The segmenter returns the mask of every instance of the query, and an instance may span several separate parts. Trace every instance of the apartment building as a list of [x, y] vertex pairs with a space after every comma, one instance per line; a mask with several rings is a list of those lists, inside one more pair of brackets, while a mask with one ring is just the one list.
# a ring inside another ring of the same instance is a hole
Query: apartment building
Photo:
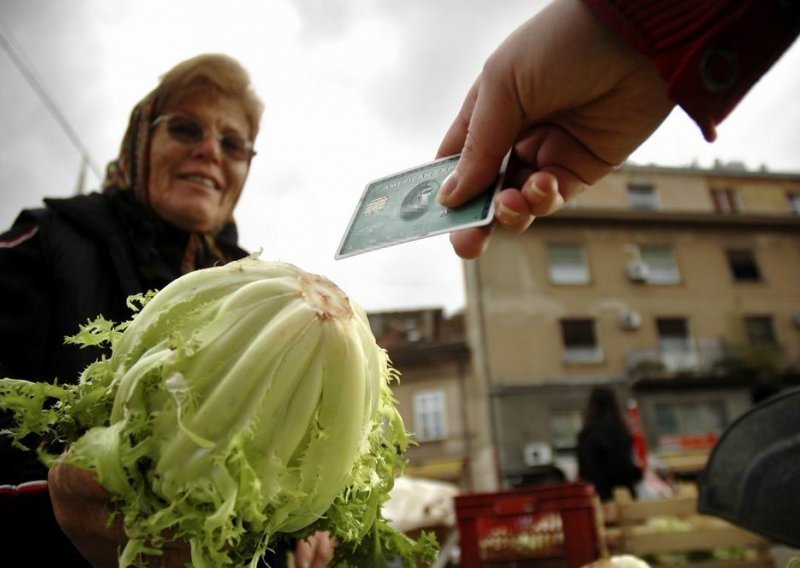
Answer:
[[575, 475], [574, 448], [588, 389], [597, 384], [614, 384], [623, 401], [636, 400], [651, 453], [679, 467], [681, 457], [706, 453], [726, 427], [752, 405], [752, 389], [762, 381], [784, 388], [797, 382], [800, 365], [800, 174], [748, 171], [736, 164], [718, 165], [711, 169], [627, 165], [595, 185], [559, 213], [538, 220], [521, 236], [496, 231], [488, 251], [478, 260], [466, 262], [467, 326], [475, 379], [465, 384], [470, 476], [474, 490], [493, 490], [515, 484], [538, 460], [535, 448], [548, 447], [569, 477]]
[[409, 449], [406, 475], [451, 482], [469, 487], [472, 483], [467, 479], [470, 450], [466, 426], [465, 387], [471, 380], [470, 354], [466, 341], [463, 314], [445, 315], [441, 308], [377, 312], [368, 313], [371, 327], [379, 345], [387, 350], [393, 365], [400, 373], [400, 380], [392, 386], [406, 427], [412, 434], [415, 445]]

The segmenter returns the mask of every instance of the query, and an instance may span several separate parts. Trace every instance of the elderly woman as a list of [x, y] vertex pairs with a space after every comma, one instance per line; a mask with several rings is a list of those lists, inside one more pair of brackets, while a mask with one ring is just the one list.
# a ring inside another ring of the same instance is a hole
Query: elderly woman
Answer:
[[[102, 192], [62, 199], [45, 199], [45, 208], [23, 211], [9, 231], [0, 236], [0, 376], [62, 382], [75, 381], [84, 367], [101, 353], [64, 344], [64, 337], [75, 334], [80, 324], [101, 314], [115, 322], [131, 318], [125, 301], [129, 295], [160, 288], [185, 273], [243, 257], [248, 253], [238, 246], [233, 214], [249, 171], [263, 107], [251, 85], [247, 70], [228, 56], [212, 54], [186, 60], [166, 73], [156, 88], [134, 107], [118, 159], [110, 164]], [[77, 549], [95, 566], [115, 565], [117, 545], [125, 540], [120, 526], [106, 527], [107, 495], [89, 473], [70, 466], [57, 466], [50, 472], [49, 493], [43, 480], [48, 476], [31, 452], [19, 452], [0, 439], [0, 530], [5, 543], [4, 554], [12, 555], [8, 547], [20, 546], [19, 555], [30, 565], [87, 566]], [[329, 558], [328, 542], [318, 546], [323, 557]], [[175, 556], [181, 565], [186, 556], [178, 545]], [[21, 548], [34, 537], [39, 546]]]

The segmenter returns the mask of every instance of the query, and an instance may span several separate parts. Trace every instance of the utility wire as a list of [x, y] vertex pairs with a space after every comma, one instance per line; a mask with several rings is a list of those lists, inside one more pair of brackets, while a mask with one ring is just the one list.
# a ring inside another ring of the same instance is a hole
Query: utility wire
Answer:
[[91, 157], [89, 152], [75, 131], [66, 119], [53, 100], [48, 94], [42, 83], [38, 78], [32, 66], [24, 61], [24, 53], [21, 47], [14, 39], [10, 32], [4, 30], [5, 26], [0, 19], [0, 40], [0, 44], [9, 56], [12, 61], [32, 88], [39, 96], [45, 106], [63, 129], [72, 143], [82, 156], [83, 161], [87, 164], [100, 182], [103, 178], [100, 169]]

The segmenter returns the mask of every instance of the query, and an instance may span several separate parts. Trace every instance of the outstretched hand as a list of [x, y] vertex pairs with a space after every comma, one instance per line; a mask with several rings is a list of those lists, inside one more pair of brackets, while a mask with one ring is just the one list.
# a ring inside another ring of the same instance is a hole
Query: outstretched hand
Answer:
[[496, 197], [495, 222], [489, 226], [451, 233], [451, 241], [458, 256], [474, 259], [484, 251], [494, 225], [519, 233], [528, 228], [536, 216], [549, 214], [619, 166], [659, 126], [675, 105], [667, 97], [667, 86], [649, 61], [604, 27], [578, 0], [557, 0], [510, 35], [489, 58], [438, 149], [438, 157], [462, 153], [457, 167], [440, 191], [437, 199], [448, 207], [459, 206], [484, 191], [495, 178], [505, 155], [512, 150], [503, 190]]

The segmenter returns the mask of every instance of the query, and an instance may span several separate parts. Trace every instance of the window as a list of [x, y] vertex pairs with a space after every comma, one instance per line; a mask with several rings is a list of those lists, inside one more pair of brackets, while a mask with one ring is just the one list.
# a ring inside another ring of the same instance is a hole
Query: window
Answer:
[[738, 282], [755, 282], [761, 280], [761, 274], [753, 252], [754, 251], [743, 249], [732, 249], [727, 251], [728, 260], [734, 280]]
[[658, 210], [661, 206], [657, 193], [654, 187], [650, 185], [642, 185], [632, 184], [628, 186], [628, 199], [629, 205], [632, 209], [643, 210]]
[[762, 346], [776, 346], [777, 342], [773, 322], [773, 318], [769, 316], [749, 316], [744, 318], [745, 333], [751, 345]]
[[665, 370], [671, 373], [697, 372], [700, 365], [699, 355], [690, 336], [687, 319], [683, 318], [658, 318], [656, 322], [659, 339], [660, 360]]
[[447, 437], [445, 395], [443, 389], [425, 389], [416, 391], [413, 396], [414, 427], [416, 440], [421, 442], [441, 440]]
[[708, 400], [706, 401], [671, 403], [656, 403], [655, 408], [657, 432], [660, 446], [671, 445], [682, 437], [713, 435], [719, 435], [726, 429], [728, 421], [723, 400]]
[[738, 213], [741, 209], [737, 192], [732, 189], [711, 189], [711, 195], [714, 206], [715, 212], [725, 214]]
[[577, 438], [583, 424], [582, 415], [580, 410], [573, 410], [569, 411], [557, 411], [551, 412], [551, 433], [552, 447], [556, 450], [568, 450], [577, 448]]
[[798, 216], [800, 216], [800, 194], [795, 194], [790, 193], [787, 196], [789, 203], [789, 209], [791, 214]]
[[578, 244], [552, 244], [548, 246], [550, 264], [549, 266], [551, 282], [558, 284], [584, 284], [589, 282], [589, 272], [584, 247]]
[[647, 278], [647, 283], [662, 284], [675, 284], [681, 281], [680, 274], [674, 252], [670, 247], [662, 246], [642, 246], [640, 249], [641, 258], [648, 267]]
[[688, 329], [688, 321], [684, 318], [658, 318], [656, 322], [659, 338], [659, 348], [662, 353], [679, 352], [686, 352], [691, 350], [691, 342]]
[[565, 363], [597, 363], [603, 361], [603, 354], [598, 344], [596, 337], [594, 320], [590, 319], [570, 319], [560, 321], [564, 348], [563, 359]]

